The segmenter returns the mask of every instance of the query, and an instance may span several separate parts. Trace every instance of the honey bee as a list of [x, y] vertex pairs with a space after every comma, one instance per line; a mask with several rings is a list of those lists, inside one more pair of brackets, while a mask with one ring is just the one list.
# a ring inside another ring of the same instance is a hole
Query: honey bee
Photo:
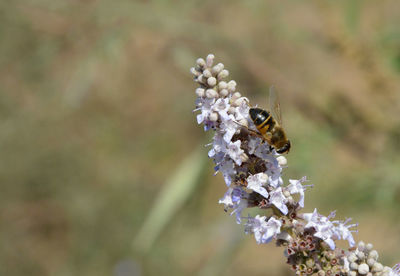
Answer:
[[[255, 107], [249, 109], [249, 114], [252, 120], [258, 131], [257, 135], [264, 140], [280, 154], [289, 152], [291, 145], [282, 126], [282, 119], [279, 100], [275, 90], [271, 86], [269, 97], [270, 111], [267, 111], [260, 108]], [[272, 112], [274, 113], [272, 117]]]

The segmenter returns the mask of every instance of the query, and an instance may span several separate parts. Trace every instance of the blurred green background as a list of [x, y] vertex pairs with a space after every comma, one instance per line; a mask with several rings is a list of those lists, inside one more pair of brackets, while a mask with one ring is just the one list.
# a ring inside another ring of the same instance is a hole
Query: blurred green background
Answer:
[[189, 72], [196, 59], [214, 52], [217, 62], [223, 62], [238, 85], [238, 89], [254, 103], [265, 107], [269, 85], [274, 85], [279, 90], [285, 126], [293, 145], [283, 179], [307, 177], [315, 187], [306, 193], [306, 212], [316, 207], [324, 214], [337, 209], [337, 219], [352, 217], [359, 225], [356, 239], [372, 242], [378, 250], [382, 261], [391, 266], [400, 260], [400, 64], [400, 2], [396, 0], [372, 1], [255, 1], [209, 1], [110, 1], [98, 0], [76, 1], [0, 1], [0, 184], [0, 275], [291, 275], [280, 249], [271, 244], [257, 246], [253, 237], [244, 235], [243, 228], [216, 203], [226, 189], [221, 175], [213, 177], [213, 166], [203, 145], [211, 139], [196, 123], [193, 113], [196, 86]]

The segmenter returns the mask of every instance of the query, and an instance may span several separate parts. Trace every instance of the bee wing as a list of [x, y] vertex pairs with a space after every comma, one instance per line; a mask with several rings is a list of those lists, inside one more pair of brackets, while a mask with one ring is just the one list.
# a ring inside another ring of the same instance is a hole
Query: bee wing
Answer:
[[282, 127], [282, 116], [280, 106], [279, 96], [275, 89], [274, 90], [274, 86], [272, 86], [270, 87], [269, 96], [269, 106], [271, 113], [272, 111], [272, 116], [276, 119], [280, 126], [281, 125]]

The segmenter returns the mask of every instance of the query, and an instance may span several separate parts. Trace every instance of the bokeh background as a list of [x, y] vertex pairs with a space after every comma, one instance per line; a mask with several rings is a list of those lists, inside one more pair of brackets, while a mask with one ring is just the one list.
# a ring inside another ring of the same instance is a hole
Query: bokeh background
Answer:
[[229, 0], [175, 1], [110, 1], [98, 0], [76, 1], [25, 0], [0, 2], [0, 223], [0, 275], [117, 275], [290, 275], [280, 248], [273, 245], [257, 245], [253, 237], [244, 235], [243, 228], [216, 203], [226, 190], [222, 177], [213, 175], [213, 166], [203, 145], [211, 139], [196, 123], [193, 113], [196, 86], [189, 72], [196, 59], [214, 52], [217, 62], [223, 62], [238, 85], [238, 89], [254, 103], [265, 107], [269, 85], [273, 85], [279, 90], [285, 126], [294, 147], [288, 156], [289, 168], [285, 170], [284, 179], [307, 176], [315, 187], [306, 193], [306, 212], [316, 207], [324, 214], [337, 209], [337, 218], [352, 217], [359, 225], [356, 239], [373, 243], [380, 253], [380, 259], [390, 267], [400, 260], [400, 2], [396, 0], [370, 1], [294, 1]]

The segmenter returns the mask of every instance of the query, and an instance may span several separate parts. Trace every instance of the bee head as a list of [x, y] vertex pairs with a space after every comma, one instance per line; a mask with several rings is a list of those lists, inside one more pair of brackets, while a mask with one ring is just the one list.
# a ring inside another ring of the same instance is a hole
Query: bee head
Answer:
[[280, 154], [284, 153], [288, 153], [291, 147], [291, 145], [290, 140], [286, 140], [288, 141], [284, 144], [284, 146], [278, 149], [277, 148], [277, 153], [281, 153]]
[[258, 108], [250, 108], [249, 113], [252, 120], [255, 121], [257, 119], [257, 115], [263, 111], [262, 109]]

